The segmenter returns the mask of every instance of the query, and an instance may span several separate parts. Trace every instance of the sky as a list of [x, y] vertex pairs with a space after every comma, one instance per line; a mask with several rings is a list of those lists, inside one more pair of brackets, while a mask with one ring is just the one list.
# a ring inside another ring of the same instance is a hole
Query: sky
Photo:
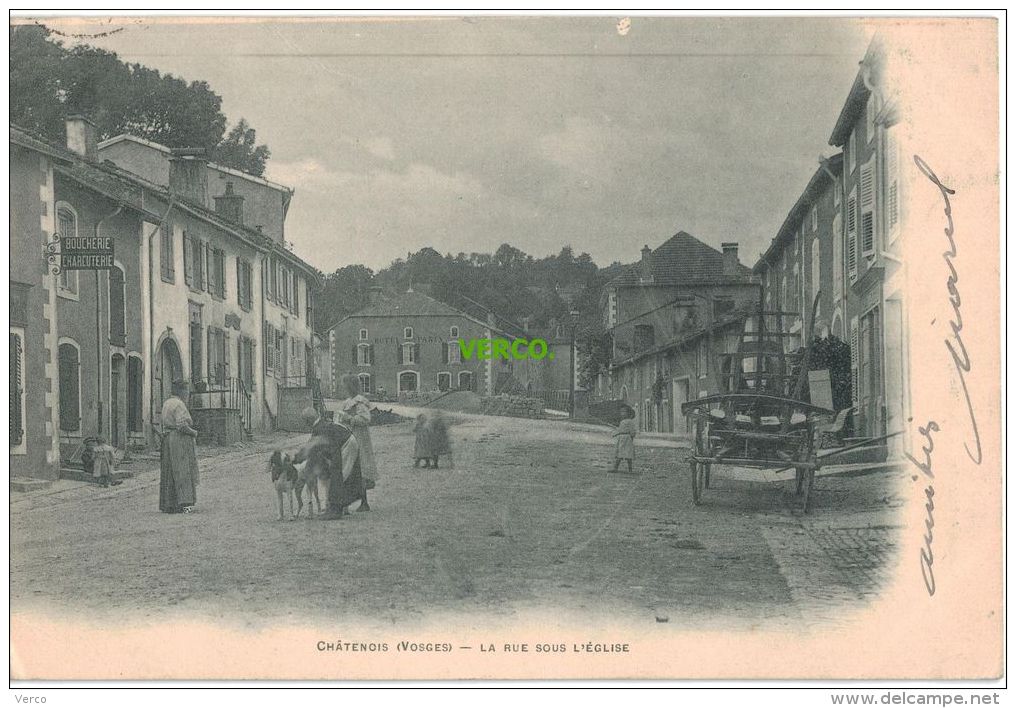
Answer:
[[47, 20], [46, 25], [117, 53], [122, 57], [189, 80], [204, 80], [223, 97], [223, 110], [231, 124], [245, 117], [273, 152], [265, 177], [296, 189], [285, 227], [298, 255], [325, 272], [357, 262], [376, 269], [429, 245], [442, 253], [492, 252], [505, 242], [538, 257], [556, 253], [567, 243], [600, 264], [637, 261], [643, 243], [654, 248], [682, 229], [716, 247], [729, 240], [739, 242], [741, 262], [753, 266], [818, 166], [818, 157], [836, 152], [827, 142], [872, 33], [857, 21], [827, 18], [621, 18], [617, 17], [469, 18], [97, 18]]

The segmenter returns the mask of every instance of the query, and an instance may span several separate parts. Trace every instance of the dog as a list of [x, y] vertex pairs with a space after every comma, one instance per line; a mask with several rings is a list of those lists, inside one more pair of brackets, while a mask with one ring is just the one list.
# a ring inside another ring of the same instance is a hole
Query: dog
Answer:
[[[324, 475], [327, 479], [328, 469], [328, 459], [322, 455], [312, 454], [300, 462], [295, 462], [288, 452], [277, 450], [271, 455], [268, 466], [272, 483], [278, 496], [279, 520], [285, 520], [285, 498], [289, 500], [290, 519], [298, 519], [304, 507], [303, 492], [307, 490], [308, 517], [313, 518], [315, 513], [315, 501], [317, 506], [317, 513], [321, 513], [321, 504], [317, 481]], [[295, 514], [293, 500], [295, 493], [297, 508]]]

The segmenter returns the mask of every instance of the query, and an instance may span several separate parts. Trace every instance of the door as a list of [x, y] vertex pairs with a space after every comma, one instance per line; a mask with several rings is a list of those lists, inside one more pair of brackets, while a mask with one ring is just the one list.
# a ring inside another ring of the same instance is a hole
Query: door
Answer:
[[684, 433], [688, 432], [688, 425], [687, 420], [681, 409], [682, 404], [686, 403], [689, 399], [689, 381], [686, 377], [685, 379], [676, 379], [672, 381], [673, 399], [673, 432], [678, 433]]
[[172, 381], [183, 379], [182, 357], [176, 343], [171, 339], [166, 339], [160, 344], [156, 360], [154, 379], [154, 387], [156, 398], [154, 402], [155, 412], [161, 414], [162, 405], [172, 394]]
[[127, 363], [127, 433], [141, 433], [143, 429], [142, 413], [143, 405], [143, 389], [142, 362], [140, 358], [135, 356], [129, 356]]
[[124, 436], [121, 427], [123, 422], [121, 414], [123, 410], [121, 403], [121, 396], [123, 392], [124, 360], [123, 356], [117, 354], [112, 357], [111, 363], [110, 386], [110, 425], [111, 445], [116, 448], [122, 448], [124, 441]]

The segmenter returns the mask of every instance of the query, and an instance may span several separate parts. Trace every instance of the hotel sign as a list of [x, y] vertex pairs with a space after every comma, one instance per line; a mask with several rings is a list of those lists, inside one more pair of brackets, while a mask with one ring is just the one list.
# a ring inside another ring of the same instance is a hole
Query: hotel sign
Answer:
[[112, 237], [61, 237], [60, 242], [60, 270], [95, 270], [110, 269], [114, 267], [114, 241]]

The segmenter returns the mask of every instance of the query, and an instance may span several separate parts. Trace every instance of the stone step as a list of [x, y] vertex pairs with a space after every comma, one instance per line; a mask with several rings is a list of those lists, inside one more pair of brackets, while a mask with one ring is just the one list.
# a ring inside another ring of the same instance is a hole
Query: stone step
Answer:
[[[95, 483], [99, 483], [99, 478], [95, 477], [81, 469], [69, 468], [66, 467], [61, 469], [60, 476], [61, 479], [67, 479], [84, 482]], [[115, 470], [111, 476], [111, 480], [123, 480], [133, 477], [133, 472], [126, 470]]]
[[16, 492], [29, 492], [36, 491], [50, 487], [53, 484], [51, 480], [32, 478], [15, 478], [10, 480], [10, 490]]

